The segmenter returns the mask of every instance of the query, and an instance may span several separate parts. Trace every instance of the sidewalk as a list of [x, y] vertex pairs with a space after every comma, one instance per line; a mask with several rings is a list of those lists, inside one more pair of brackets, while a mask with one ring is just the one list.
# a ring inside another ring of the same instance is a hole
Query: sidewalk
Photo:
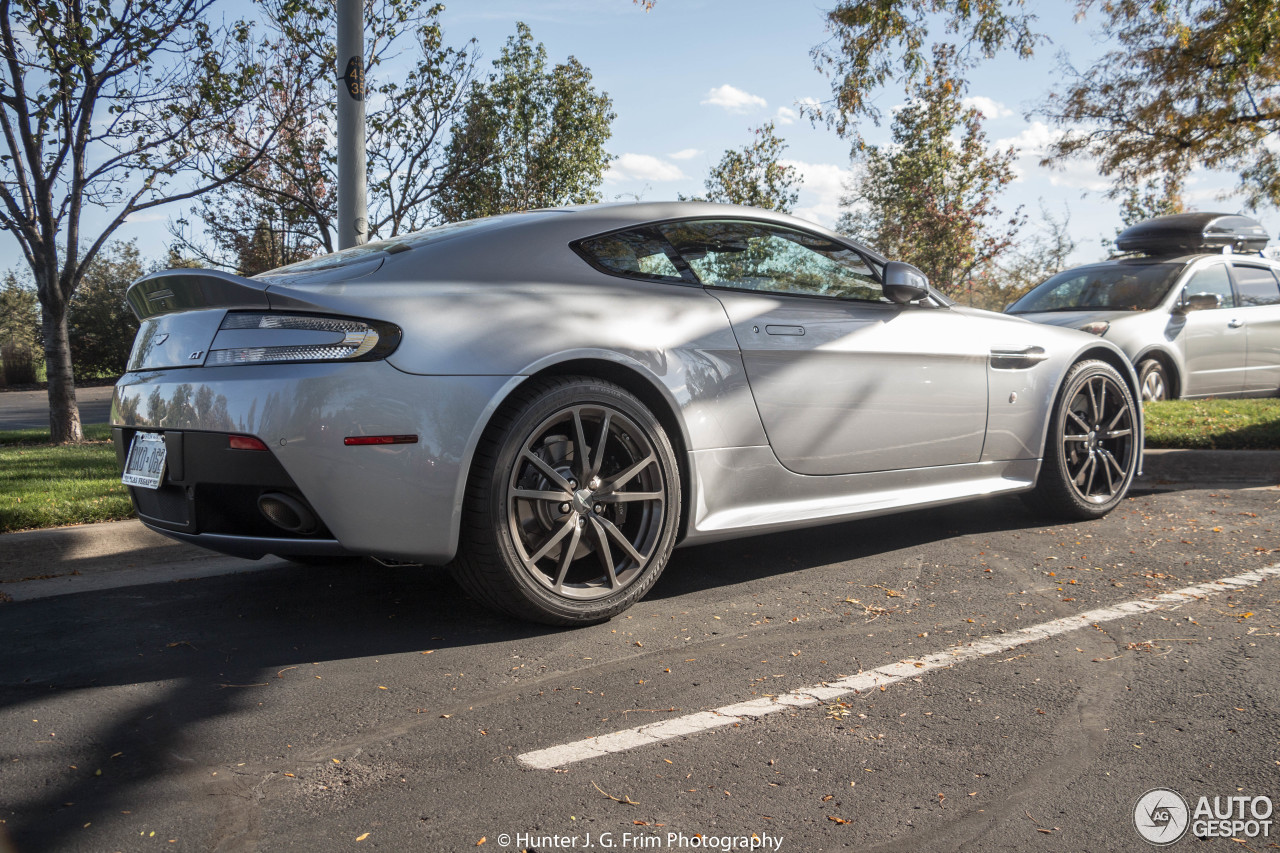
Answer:
[[[174, 578], [200, 576], [203, 562], [232, 562], [250, 568], [254, 561], [235, 560], [198, 547], [183, 544], [149, 530], [137, 520], [130, 520], [24, 532], [0, 534], [0, 593], [9, 583], [61, 577], [123, 571], [162, 565], [174, 568]], [[1135, 483], [1137, 488], [1155, 489], [1189, 483], [1205, 488], [1280, 487], [1280, 451], [1148, 450], [1145, 456], [1145, 475]]]

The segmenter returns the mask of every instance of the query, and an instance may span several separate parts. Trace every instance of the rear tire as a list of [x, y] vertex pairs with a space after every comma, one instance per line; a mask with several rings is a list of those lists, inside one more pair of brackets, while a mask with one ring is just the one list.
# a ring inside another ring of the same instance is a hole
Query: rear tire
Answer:
[[1140, 438], [1135, 432], [1139, 419], [1133, 395], [1118, 371], [1107, 363], [1097, 360], [1076, 363], [1067, 373], [1052, 414], [1039, 476], [1033, 491], [1026, 494], [1026, 502], [1041, 514], [1060, 518], [1091, 519], [1105, 516], [1123, 499], [1135, 476]]
[[1137, 365], [1140, 387], [1143, 402], [1154, 401], [1160, 401], [1170, 399], [1170, 389], [1167, 371], [1163, 364], [1157, 359], [1145, 359]]
[[459, 554], [449, 568], [458, 582], [472, 597], [492, 608], [526, 620], [559, 626], [586, 625], [604, 621], [631, 606], [647, 593], [662, 572], [674, 547], [681, 504], [681, 485], [674, 451], [659, 421], [635, 396], [613, 383], [589, 377], [572, 376], [534, 380], [517, 390], [490, 423], [475, 455], [465, 499]]

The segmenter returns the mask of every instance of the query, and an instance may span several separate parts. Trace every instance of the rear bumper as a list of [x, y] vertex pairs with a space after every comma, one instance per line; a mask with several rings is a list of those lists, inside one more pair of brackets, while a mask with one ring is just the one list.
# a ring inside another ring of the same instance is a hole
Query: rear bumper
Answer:
[[[134, 496], [142, 520], [154, 529], [181, 540], [238, 556], [255, 557], [269, 554], [370, 555], [435, 564], [448, 562], [456, 551], [463, 492], [472, 453], [491, 412], [520, 377], [486, 376], [422, 376], [403, 373], [383, 362], [210, 367], [129, 373], [116, 384], [111, 417], [121, 454], [137, 429], [178, 434], [179, 457], [169, 461], [168, 497]], [[246, 514], [256, 500], [255, 490], [297, 494], [314, 510], [322, 525], [313, 535], [297, 536], [274, 532]], [[345, 436], [417, 434], [418, 443], [384, 446], [345, 446]], [[257, 436], [270, 452], [226, 450], [226, 433]]]

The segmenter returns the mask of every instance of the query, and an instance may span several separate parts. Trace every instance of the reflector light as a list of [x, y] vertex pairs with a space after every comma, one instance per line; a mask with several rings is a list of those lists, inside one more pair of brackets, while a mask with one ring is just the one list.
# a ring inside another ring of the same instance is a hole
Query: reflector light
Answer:
[[349, 446], [407, 444], [418, 444], [418, 435], [380, 435], [378, 436], [352, 436], [344, 438], [344, 445]]
[[238, 450], [267, 451], [268, 447], [259, 439], [251, 436], [235, 435], [229, 436], [229, 448]]

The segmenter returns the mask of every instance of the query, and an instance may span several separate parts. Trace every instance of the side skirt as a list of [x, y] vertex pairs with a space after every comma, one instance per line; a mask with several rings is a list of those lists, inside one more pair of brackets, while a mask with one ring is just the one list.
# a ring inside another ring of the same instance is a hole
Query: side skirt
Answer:
[[880, 472], [823, 476], [798, 475], [782, 467], [768, 445], [696, 451], [689, 453], [690, 467], [697, 481], [695, 509], [684, 544], [702, 544], [747, 534], [782, 531], [951, 503], [967, 499], [1032, 489], [1040, 466], [1040, 459], [996, 461]]

